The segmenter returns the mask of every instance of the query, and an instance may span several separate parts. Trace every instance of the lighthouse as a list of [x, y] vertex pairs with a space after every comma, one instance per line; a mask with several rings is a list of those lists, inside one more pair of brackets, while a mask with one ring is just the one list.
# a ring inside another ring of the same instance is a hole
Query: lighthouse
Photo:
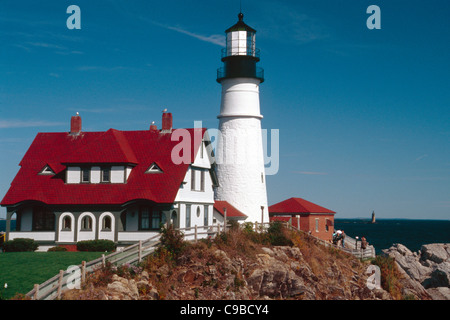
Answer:
[[261, 124], [262, 117], [260, 110], [259, 87], [264, 80], [264, 70], [256, 65], [260, 60], [260, 52], [255, 45], [255, 30], [243, 22], [244, 15], [239, 13], [237, 23], [226, 30], [226, 48], [222, 49], [222, 58], [223, 66], [217, 70], [217, 82], [221, 84], [222, 90], [220, 113], [218, 117], [219, 121], [219, 135], [216, 147], [216, 170], [218, 182], [218, 186], [215, 191], [215, 199], [226, 201], [248, 216], [245, 221], [263, 223], [269, 222], [263, 147]]

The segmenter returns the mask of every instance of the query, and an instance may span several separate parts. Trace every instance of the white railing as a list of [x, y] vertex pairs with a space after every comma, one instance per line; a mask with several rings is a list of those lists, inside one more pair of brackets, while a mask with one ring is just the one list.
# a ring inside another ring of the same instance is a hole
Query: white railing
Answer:
[[19, 231], [14, 231], [9, 233], [9, 240], [11, 240], [19, 238], [28, 238], [32, 239], [36, 241], [54, 241], [55, 239], [55, 232], [53, 231], [28, 232], [24, 231], [23, 232]]
[[[65, 271], [61, 269], [58, 274], [41, 284], [35, 284], [33, 289], [25, 295], [34, 300], [50, 300], [59, 299], [64, 291], [70, 289], [74, 283], [83, 283], [86, 278], [86, 273], [92, 272], [107, 265], [107, 263], [113, 264], [117, 266], [140, 263], [142, 259], [154, 252], [159, 244], [161, 234], [159, 233], [145, 240], [140, 240], [136, 243], [125, 248], [112, 253], [108, 255], [103, 254], [100, 258], [87, 262], [82, 261], [82, 264]], [[213, 237], [220, 232], [223, 226], [218, 225], [216, 226], [201, 227], [195, 226], [190, 228], [176, 229], [182, 232], [186, 241], [195, 241], [206, 238]], [[73, 270], [79, 270], [73, 274]]]
[[[77, 266], [80, 272], [76, 273], [72, 273], [73, 268], [66, 271], [62, 270], [55, 276], [41, 284], [35, 284], [33, 289], [25, 295], [35, 300], [50, 300], [59, 299], [64, 291], [70, 288], [73, 283], [78, 281], [82, 284], [86, 278], [86, 273], [93, 272], [109, 263], [119, 266], [122, 265], [140, 263], [145, 257], [154, 252], [159, 244], [160, 235], [159, 233], [145, 240], [139, 240], [139, 242], [107, 255], [103, 254], [100, 258], [87, 262], [82, 261], [82, 264]], [[304, 234], [326, 246], [335, 248], [349, 253], [361, 259], [375, 257], [375, 250], [372, 245], [365, 249], [357, 248], [357, 244], [356, 240], [350, 237], [346, 236], [345, 241], [345, 247], [335, 245], [296, 228], [289, 224], [285, 224], [290, 229]], [[188, 228], [176, 229], [182, 232], [185, 240], [195, 242], [200, 239], [213, 238], [224, 229], [224, 225], [213, 225], [215, 226], [200, 227], [196, 226]], [[255, 223], [253, 226], [254, 230], [259, 232], [267, 229], [270, 223]], [[354, 248], [349, 247], [354, 246]]]
[[368, 246], [364, 249], [361, 248], [361, 242], [356, 241], [355, 239], [350, 237], [346, 234], [344, 241], [344, 246], [337, 245], [314, 236], [314, 235], [308, 233], [293, 226], [286, 222], [286, 226], [291, 229], [304, 234], [312, 238], [325, 246], [334, 248], [351, 254], [360, 259], [373, 258], [376, 256], [375, 249], [372, 245]]
[[118, 242], [122, 242], [129, 241], [135, 242], [141, 240], [145, 240], [159, 234], [158, 230], [153, 232], [119, 232], [118, 235]]

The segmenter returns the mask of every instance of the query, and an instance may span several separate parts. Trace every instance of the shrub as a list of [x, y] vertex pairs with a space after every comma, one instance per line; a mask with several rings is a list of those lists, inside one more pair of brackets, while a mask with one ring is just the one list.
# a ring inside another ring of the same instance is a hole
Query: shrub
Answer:
[[80, 251], [99, 252], [103, 252], [107, 251], [110, 252], [115, 250], [116, 246], [114, 242], [110, 240], [105, 240], [99, 239], [101, 240], [89, 240], [81, 241], [77, 242], [77, 250]]
[[268, 239], [271, 245], [278, 246], [292, 246], [293, 244], [291, 240], [287, 237], [285, 228], [282, 223], [278, 222], [275, 222], [271, 223], [267, 231], [268, 235]]
[[48, 249], [48, 252], [58, 252], [67, 251], [67, 248], [58, 246], [54, 246], [56, 247], [52, 247]]
[[381, 284], [382, 288], [390, 293], [393, 298], [398, 300], [403, 298], [402, 295], [402, 286], [400, 282], [401, 276], [395, 264], [395, 260], [388, 256], [384, 256], [378, 255], [373, 261], [372, 259], [372, 264], [376, 265], [380, 268], [381, 274]]
[[30, 251], [32, 252], [38, 249], [38, 245], [33, 239], [23, 238], [18, 238], [4, 242], [3, 247], [5, 252], [23, 252]]
[[178, 230], [176, 230], [172, 224], [167, 227], [163, 226], [161, 230], [161, 235], [160, 240], [162, 247], [166, 250], [171, 253], [175, 260], [176, 260], [186, 247], [186, 244], [183, 238], [183, 234]]

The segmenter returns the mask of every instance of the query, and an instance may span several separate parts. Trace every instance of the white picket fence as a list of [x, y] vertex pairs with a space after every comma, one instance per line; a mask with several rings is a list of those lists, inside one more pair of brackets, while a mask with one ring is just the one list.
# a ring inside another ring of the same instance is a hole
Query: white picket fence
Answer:
[[[50, 300], [59, 299], [64, 291], [73, 288], [74, 283], [83, 283], [86, 278], [86, 274], [102, 268], [108, 263], [118, 266], [129, 264], [135, 264], [140, 262], [147, 256], [155, 251], [159, 243], [160, 233], [148, 239], [129, 246], [121, 250], [119, 250], [108, 255], [103, 254], [100, 258], [87, 262], [83, 261], [81, 265], [75, 266], [66, 270], [61, 270], [58, 274], [41, 284], [35, 284], [33, 289], [25, 295], [34, 300]], [[190, 228], [178, 229], [183, 233], [185, 241], [196, 241], [203, 238], [213, 237], [221, 231], [221, 224], [215, 226], [201, 227], [195, 226]]]
[[[103, 254], [100, 258], [87, 262], [83, 261], [81, 265], [76, 266], [67, 270], [61, 270], [58, 274], [41, 284], [35, 284], [33, 289], [25, 295], [34, 300], [50, 300], [59, 299], [64, 291], [72, 288], [74, 283], [83, 283], [86, 278], [86, 274], [104, 267], [108, 263], [118, 266], [139, 263], [144, 258], [155, 251], [159, 243], [160, 233], [146, 240], [137, 243], [107, 255]], [[350, 237], [346, 236], [345, 241], [345, 247], [335, 245], [296, 228], [289, 224], [285, 224], [288, 228], [305, 234], [322, 244], [326, 246], [335, 248], [349, 253], [361, 259], [375, 257], [375, 250], [373, 246], [369, 246], [364, 250], [357, 246], [356, 240]], [[218, 225], [213, 226], [203, 227], [196, 226], [189, 228], [179, 229], [183, 234], [186, 241], [196, 241], [200, 239], [209, 238], [213, 238], [219, 233], [224, 226]], [[267, 229], [270, 223], [261, 224], [255, 223], [254, 230], [259, 232]]]
[[373, 258], [376, 256], [376, 252], [374, 246], [370, 245], [363, 249], [361, 247], [361, 241], [357, 241], [357, 240], [347, 235], [345, 237], [344, 246], [340, 246], [324, 240], [316, 237], [313, 235], [297, 228], [286, 222], [286, 226], [291, 229], [304, 234], [312, 238], [316, 241], [324, 245], [325, 246], [334, 248], [351, 254], [360, 259], [364, 259]]

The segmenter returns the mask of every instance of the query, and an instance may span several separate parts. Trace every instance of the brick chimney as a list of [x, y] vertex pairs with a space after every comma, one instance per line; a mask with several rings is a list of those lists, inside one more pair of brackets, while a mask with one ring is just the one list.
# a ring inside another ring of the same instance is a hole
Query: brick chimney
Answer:
[[169, 113], [163, 112], [162, 119], [162, 128], [161, 133], [171, 133], [172, 131], [172, 113]]
[[148, 130], [153, 131], [157, 131], [157, 129], [158, 131], [157, 126], [154, 122], [153, 120], [150, 126], [150, 129]]
[[82, 126], [82, 122], [81, 117], [80, 118], [78, 111], [76, 115], [77, 116], [72, 116], [71, 119], [71, 123], [70, 134], [72, 135], [76, 135], [80, 134]]

